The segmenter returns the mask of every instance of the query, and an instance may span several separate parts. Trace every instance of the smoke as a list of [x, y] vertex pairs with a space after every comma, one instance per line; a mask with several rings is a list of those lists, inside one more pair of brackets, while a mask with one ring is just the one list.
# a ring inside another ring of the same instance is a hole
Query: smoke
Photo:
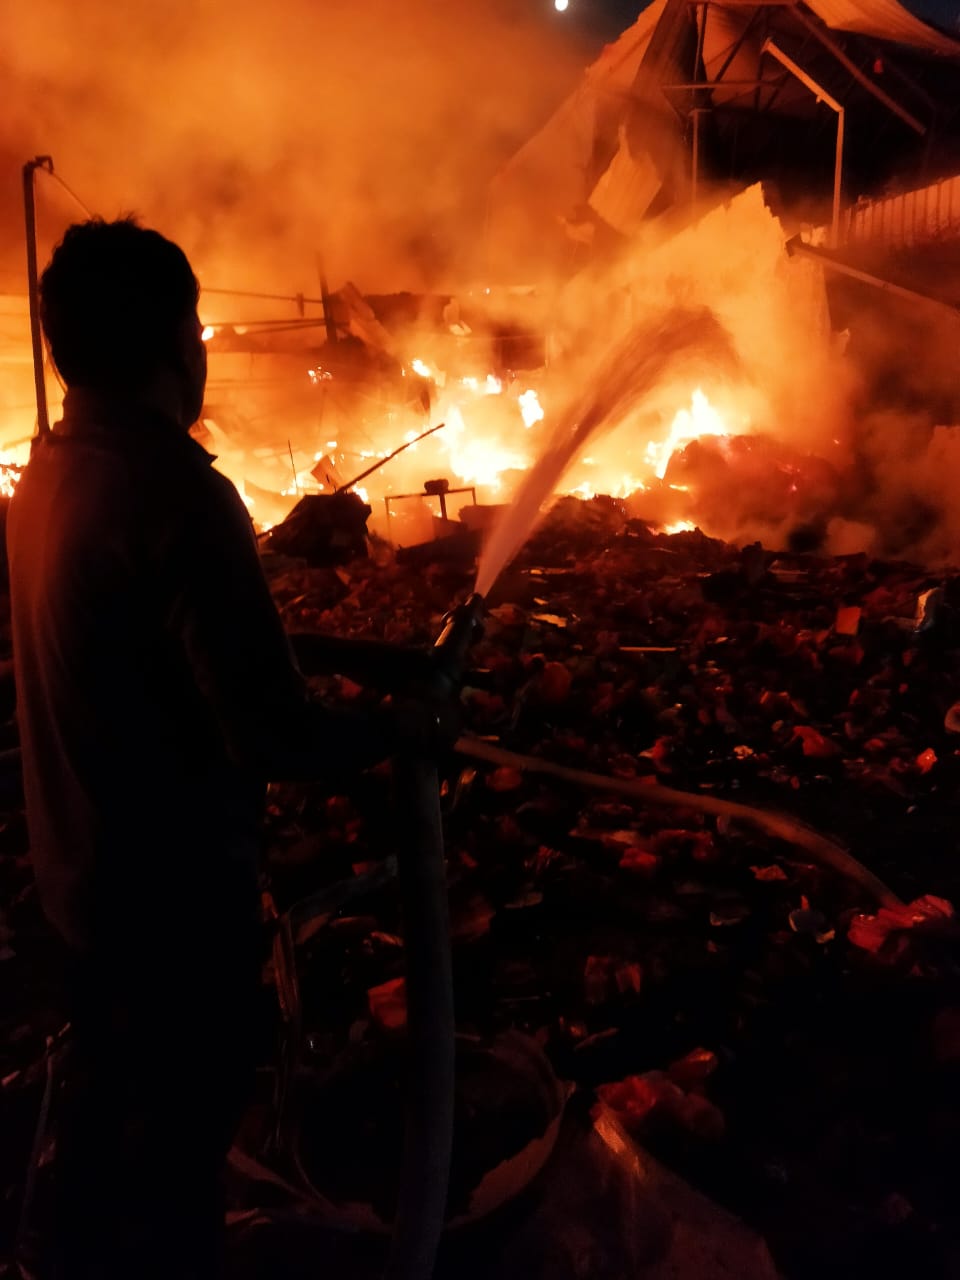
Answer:
[[[425, 288], [466, 264], [482, 214], [482, 192], [495, 166], [539, 125], [575, 78], [582, 58], [561, 24], [544, 22], [540, 5], [499, 0], [468, 6], [396, 0], [171, 0], [117, 4], [111, 0], [0, 0], [0, 72], [6, 91], [0, 134], [0, 219], [7, 248], [0, 261], [0, 289], [22, 288], [19, 165], [36, 153], [50, 153], [66, 180], [94, 211], [110, 217], [131, 210], [181, 243], [208, 285], [290, 292], [316, 290], [319, 254], [334, 285], [348, 277], [367, 289]], [[56, 187], [42, 181], [41, 246], [46, 251], [78, 211]]]
[[[586, 270], [565, 287], [555, 314], [561, 352], [555, 366], [552, 403], [571, 402], [624, 333], [676, 307], [704, 307], [728, 336], [737, 361], [718, 365], [705, 345], [699, 361], [689, 361], [682, 380], [665, 376], [649, 395], [609, 416], [590, 443], [590, 468], [573, 469], [565, 485], [583, 481], [592, 491], [629, 493], [649, 470], [650, 446], [667, 440], [676, 413], [690, 406], [691, 391], [701, 386], [731, 433], [745, 437], [735, 448], [708, 439], [675, 461], [665, 479], [690, 486], [690, 499], [649, 487], [630, 501], [633, 513], [660, 521], [691, 518], [711, 534], [739, 542], [760, 538], [769, 546], [808, 545], [839, 555], [859, 550], [932, 562], [960, 561], [960, 513], [955, 496], [960, 440], [956, 354], [960, 346], [960, 321], [942, 307], [888, 298], [876, 289], [825, 276], [818, 262], [784, 252], [788, 233], [755, 186], [712, 208], [682, 230], [651, 222], [603, 270]], [[896, 267], [877, 263], [874, 269], [896, 275]]]

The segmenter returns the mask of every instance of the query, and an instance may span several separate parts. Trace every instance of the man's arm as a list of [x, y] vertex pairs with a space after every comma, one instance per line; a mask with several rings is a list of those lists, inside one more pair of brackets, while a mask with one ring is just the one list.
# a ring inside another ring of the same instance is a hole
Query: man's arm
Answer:
[[200, 690], [215, 711], [234, 760], [272, 779], [307, 779], [364, 768], [389, 755], [397, 744], [393, 718], [385, 713], [338, 713], [311, 702], [263, 573], [249, 516], [233, 486], [216, 472], [204, 477], [198, 504], [187, 502], [187, 518], [179, 524], [164, 553], [170, 604], [167, 624], [176, 643], [180, 644]]

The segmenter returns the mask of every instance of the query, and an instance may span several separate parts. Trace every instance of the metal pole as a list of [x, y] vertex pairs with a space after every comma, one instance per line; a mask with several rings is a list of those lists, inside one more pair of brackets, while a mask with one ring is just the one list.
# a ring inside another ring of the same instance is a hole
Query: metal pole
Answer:
[[441, 423], [430, 428], [411, 440], [407, 441], [385, 457], [379, 459], [373, 464], [348, 482], [335, 487], [335, 493], [343, 492], [352, 488], [361, 481], [407, 449], [443, 428], [447, 424]]
[[695, 212], [699, 191], [700, 155], [700, 120], [702, 115], [709, 112], [709, 108], [695, 107], [691, 111], [692, 121], [692, 158], [691, 181], [691, 201]]
[[39, 284], [36, 231], [35, 174], [36, 168], [42, 168], [53, 174], [53, 164], [51, 156], [39, 156], [23, 165], [23, 184], [30, 321], [37, 410], [37, 438], [44, 438], [50, 430], [44, 371], [44, 355], [40, 322], [39, 303]]
[[840, 208], [842, 189], [842, 173], [844, 134], [844, 107], [834, 98], [807, 72], [794, 61], [772, 40], [768, 38], [762, 46], [761, 53], [770, 53], [792, 74], [812, 92], [817, 100], [825, 102], [838, 115], [838, 123], [834, 183], [832, 233], [832, 247], [839, 248], [840, 236]]
[[455, 1068], [455, 1031], [452, 972], [449, 937], [449, 914], [437, 767], [433, 760], [416, 753], [396, 759], [396, 782], [406, 808], [400, 827], [399, 885], [403, 918], [406, 967], [408, 1077], [406, 1084], [407, 1126], [397, 1213], [391, 1250], [385, 1274], [387, 1280], [428, 1280], [432, 1276], [446, 1211], [453, 1135]]
[[322, 257], [318, 252], [317, 257], [317, 268], [320, 286], [324, 322], [328, 343], [332, 345], [337, 343], [338, 339], [337, 327], [333, 312], [333, 306], [327, 278]]
[[833, 249], [839, 249], [841, 244], [840, 222], [841, 218], [842, 182], [845, 121], [845, 110], [841, 107], [837, 113], [837, 128], [832, 225], [832, 245]]
[[931, 303], [949, 309], [955, 316], [960, 314], [960, 303], [947, 297], [907, 287], [834, 258], [831, 254], [803, 242], [799, 235], [794, 235], [785, 245], [788, 254], [799, 253], [820, 262], [825, 269], [833, 271], [877, 288], [885, 292], [911, 300]]

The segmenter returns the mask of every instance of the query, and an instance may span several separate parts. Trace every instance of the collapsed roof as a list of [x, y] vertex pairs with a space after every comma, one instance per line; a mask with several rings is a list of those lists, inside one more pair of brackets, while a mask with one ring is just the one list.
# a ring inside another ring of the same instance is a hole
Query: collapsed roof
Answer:
[[491, 237], [514, 256], [539, 252], [576, 261], [578, 244], [633, 234], [644, 221], [694, 198], [705, 184], [741, 186], [763, 178], [781, 204], [801, 217], [820, 218], [832, 197], [837, 159], [837, 119], [843, 114], [842, 196], [845, 203], [899, 186], [921, 185], [960, 167], [960, 41], [927, 25], [893, 0], [706, 0], [652, 0], [633, 26], [604, 51], [553, 117], [499, 172], [491, 194]]

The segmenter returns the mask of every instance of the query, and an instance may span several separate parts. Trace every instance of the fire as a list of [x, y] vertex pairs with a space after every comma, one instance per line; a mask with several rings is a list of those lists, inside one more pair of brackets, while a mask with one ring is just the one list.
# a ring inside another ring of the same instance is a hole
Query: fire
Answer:
[[502, 380], [489, 373], [483, 381], [473, 376], [466, 376], [461, 379], [461, 385], [476, 394], [481, 395], [499, 395], [502, 391]]
[[22, 467], [5, 456], [0, 455], [0, 498], [8, 498], [12, 497], [20, 478]]
[[[480, 502], [504, 502], [518, 473], [528, 470], [551, 438], [552, 416], [546, 412], [537, 386], [489, 373], [443, 369], [428, 351], [404, 363], [407, 372], [431, 381], [430, 419], [444, 428], [420, 443], [424, 422], [394, 410], [385, 416], [382, 429], [374, 425], [362, 448], [326, 429], [331, 439], [305, 439], [292, 450], [279, 450], [275, 474], [264, 484], [258, 456], [227, 465], [239, 482], [252, 470], [259, 488], [276, 489], [279, 501], [275, 509], [267, 500], [245, 501], [262, 528], [266, 518], [276, 519], [305, 493], [325, 492], [315, 465], [326, 456], [344, 472], [342, 478], [394, 453], [400, 441], [413, 445], [408, 455], [354, 490], [366, 501], [378, 506], [384, 494], [410, 493], [420, 488], [427, 476], [446, 476], [453, 487], [474, 486]], [[701, 387], [693, 389], [688, 406], [677, 410], [660, 440], [612, 438], [606, 445], [601, 435], [591, 456], [581, 456], [559, 491], [588, 500], [603, 494], [620, 500], [639, 495], [638, 516], [650, 515], [668, 534], [695, 528], [688, 516], [697, 514], [680, 486], [664, 482], [672, 455], [700, 436], [726, 437], [731, 434], [727, 418], [710, 402]], [[326, 373], [319, 364], [307, 371], [314, 387]]]
[[520, 394], [518, 400], [525, 427], [529, 429], [536, 423], [544, 419], [545, 414], [535, 390], [529, 389]]
[[[592, 500], [600, 494], [615, 498], [626, 498], [636, 493], [646, 490], [647, 486], [642, 480], [628, 473], [624, 473], [620, 478], [602, 482], [598, 481], [599, 487], [586, 481], [575, 486], [566, 491], [568, 496], [575, 496], [587, 500]], [[584, 464], [589, 464], [589, 459], [583, 459]]]
[[445, 436], [450, 467], [462, 481], [498, 491], [502, 488], [502, 473], [509, 470], [526, 470], [531, 464], [530, 457], [505, 446], [471, 436], [462, 412], [458, 404], [452, 404], [447, 408]]
[[202, 342], [208, 342], [215, 336], [216, 330], [212, 325], [206, 325], [202, 330], [201, 335]]
[[721, 414], [709, 401], [702, 389], [698, 388], [693, 391], [690, 409], [680, 409], [675, 416], [666, 439], [659, 443], [651, 441], [647, 446], [646, 460], [660, 480], [664, 478], [672, 455], [678, 449], [703, 436], [728, 436], [730, 432]]

